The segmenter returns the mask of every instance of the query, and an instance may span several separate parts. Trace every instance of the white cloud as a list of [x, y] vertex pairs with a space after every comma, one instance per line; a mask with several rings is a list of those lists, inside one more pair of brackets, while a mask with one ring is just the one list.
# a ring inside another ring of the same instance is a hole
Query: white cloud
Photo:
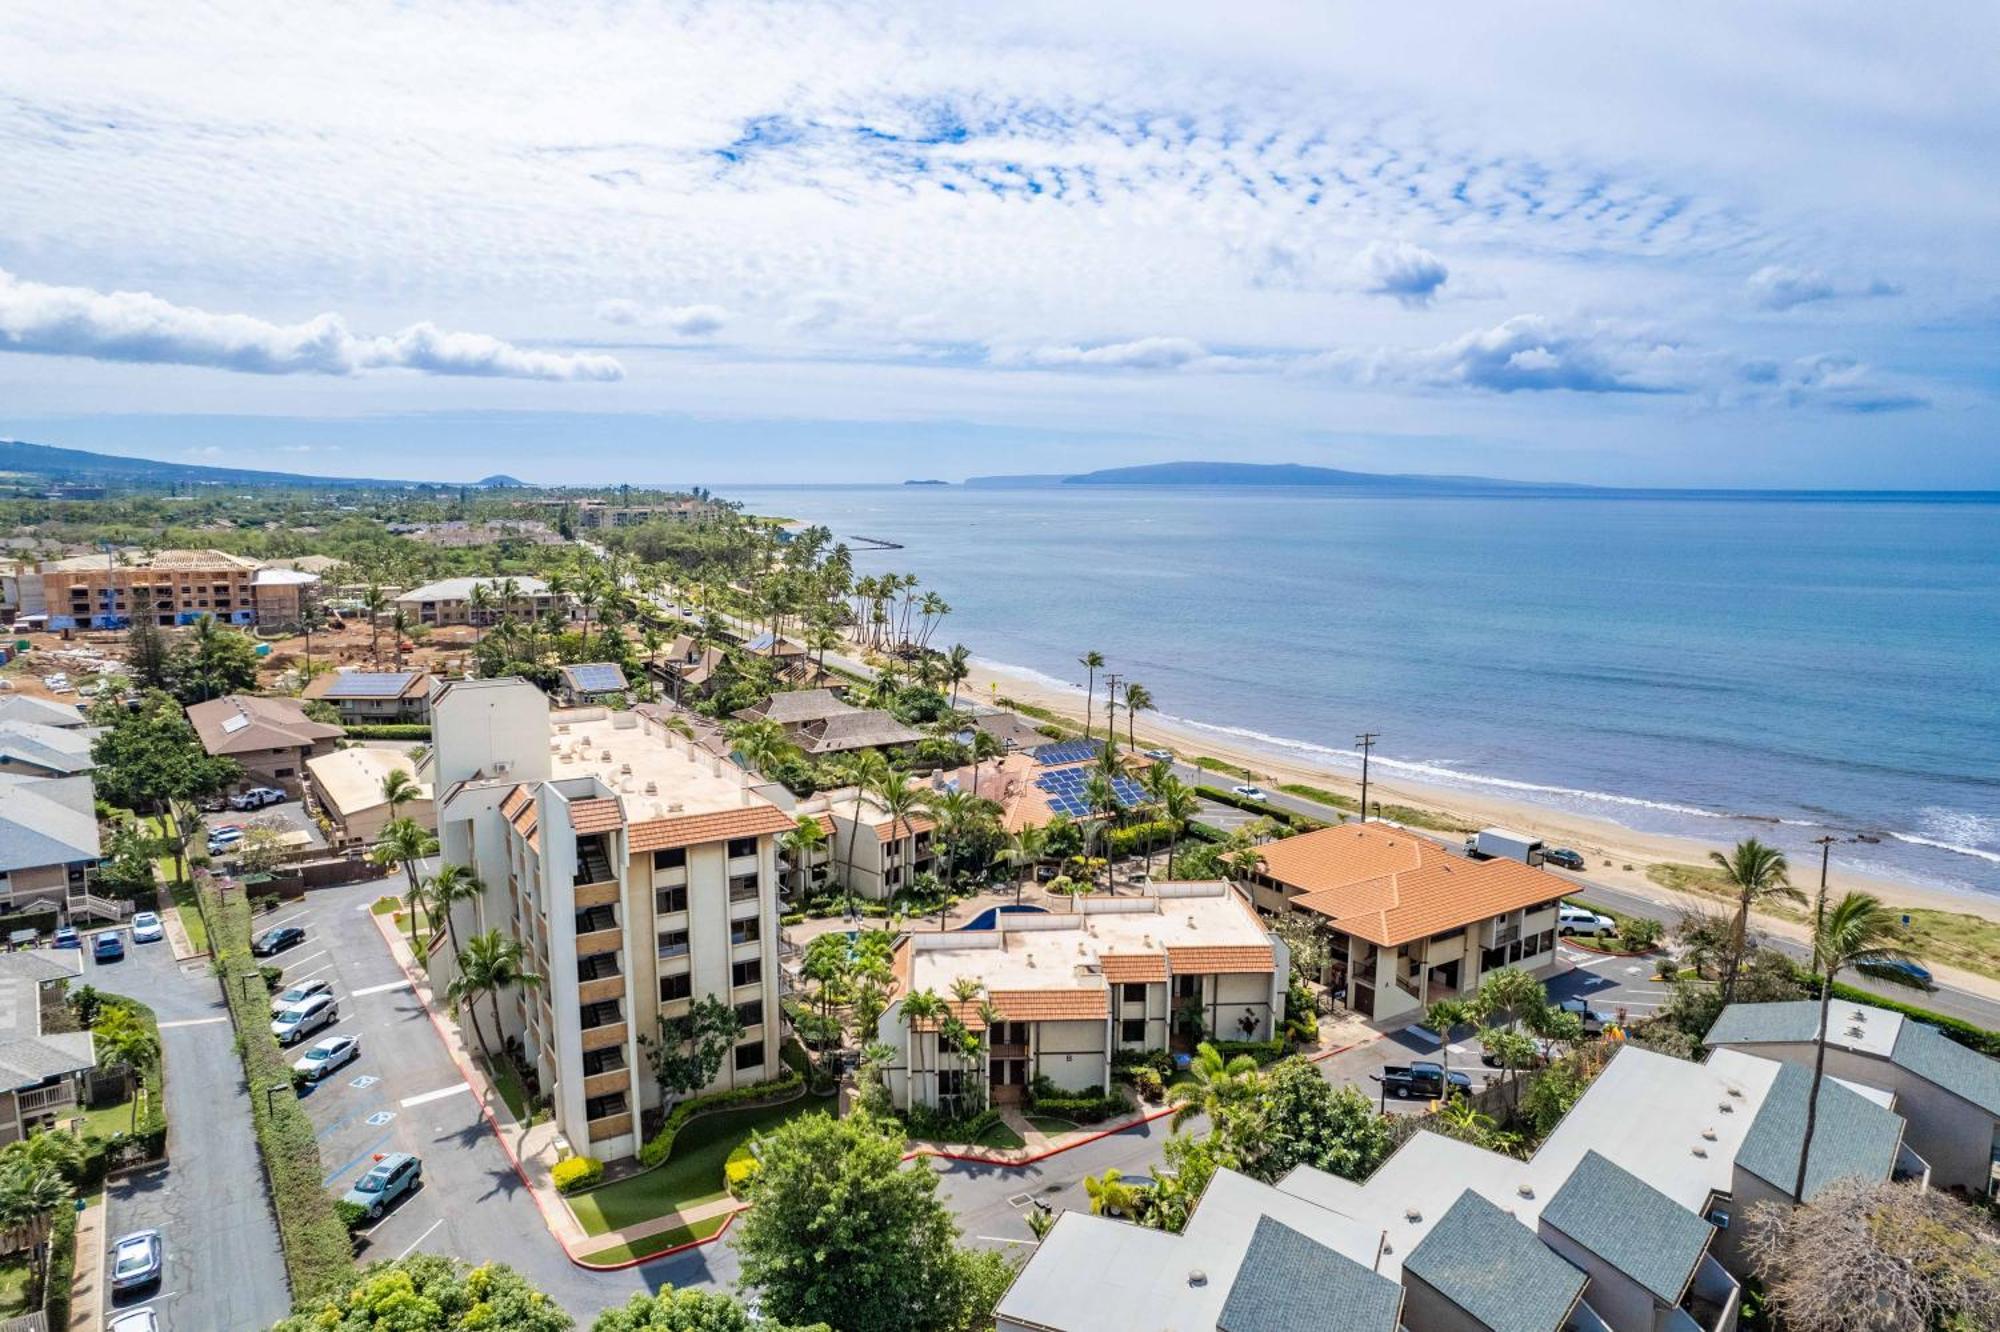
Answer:
[[116, 361], [201, 366], [249, 373], [351, 375], [371, 369], [400, 368], [429, 374], [559, 380], [616, 380], [623, 369], [611, 356], [561, 354], [521, 348], [488, 335], [445, 331], [423, 321], [392, 335], [368, 337], [352, 334], [338, 314], [321, 314], [301, 324], [281, 325], [245, 314], [219, 313], [171, 303], [147, 292], [109, 292], [32, 282], [0, 269], [0, 350]]
[[1020, 351], [994, 353], [995, 362], [1050, 367], [1078, 367], [1144, 369], [1166, 369], [1179, 368], [1203, 360], [1207, 353], [1200, 344], [1187, 338], [1155, 336], [1128, 341], [1090, 346], [1064, 345], [1042, 346]]
[[1365, 290], [1371, 294], [1392, 296], [1407, 307], [1416, 308], [1428, 305], [1449, 276], [1449, 269], [1439, 257], [1427, 250], [1405, 241], [1379, 241], [1369, 245], [1357, 256], [1356, 267], [1361, 275]]
[[679, 336], [691, 338], [709, 337], [721, 331], [728, 319], [727, 311], [718, 305], [704, 304], [681, 306], [647, 306], [631, 299], [612, 299], [600, 303], [597, 308], [598, 317], [607, 322], [623, 326], [660, 328]]
[[1640, 330], [1628, 330], [1603, 322], [1564, 321], [1527, 313], [1427, 348], [1337, 349], [1301, 360], [1297, 367], [1367, 384], [1476, 389], [1503, 394], [1561, 390], [1590, 394], [1684, 392], [1696, 387], [1708, 372], [1703, 358], [1690, 355], [1673, 342]]
[[1881, 297], [1900, 294], [1900, 287], [1881, 279], [1853, 284], [1839, 284], [1820, 270], [1768, 264], [1756, 271], [1746, 282], [1754, 302], [1764, 308], [1776, 311], [1786, 311], [1801, 305], [1847, 298]]

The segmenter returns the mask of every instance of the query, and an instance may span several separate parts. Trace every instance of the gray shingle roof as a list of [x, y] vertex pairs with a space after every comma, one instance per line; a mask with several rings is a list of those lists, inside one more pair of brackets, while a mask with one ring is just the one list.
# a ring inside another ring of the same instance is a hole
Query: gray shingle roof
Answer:
[[1328, 1328], [1350, 1329], [1354, 1332], [1395, 1332], [1404, 1295], [1400, 1285], [1267, 1216], [1260, 1217], [1216, 1326], [1219, 1332], [1320, 1332]]
[[92, 728], [65, 728], [24, 720], [0, 721], [0, 764], [15, 763], [59, 773], [72, 774], [90, 770], [96, 766], [90, 752], [98, 732]]
[[1819, 1022], [1819, 1006], [1816, 1000], [1729, 1005], [1722, 1011], [1708, 1033], [1706, 1043], [1712, 1046], [1733, 1044], [1782, 1043], [1815, 1040]]
[[96, 860], [100, 854], [99, 828], [93, 815], [76, 809], [57, 798], [59, 780], [88, 784], [89, 778], [45, 779], [9, 776], [0, 781], [0, 873]]
[[1403, 1262], [1404, 1271], [1418, 1277], [1494, 1332], [1553, 1332], [1565, 1322], [1586, 1284], [1585, 1275], [1542, 1243], [1526, 1226], [1474, 1191], [1467, 1189]]
[[1996, 1116], [2000, 1116], [2000, 1061], [1983, 1055], [1950, 1039], [1936, 1029], [1908, 1018], [1903, 1023], [1894, 1048], [1893, 1059], [1899, 1065]]
[[[1901, 1117], [1828, 1077], [1821, 1086], [1805, 1190], [1808, 1202], [1833, 1180], [1851, 1176], [1880, 1181], [1891, 1176], [1904, 1126]], [[1809, 1069], [1786, 1063], [1780, 1068], [1735, 1159], [1738, 1166], [1789, 1195], [1794, 1187], [1804, 1136], [1806, 1105], [1813, 1075]]]
[[1668, 1306], [1678, 1304], [1715, 1231], [1705, 1221], [1593, 1150], [1585, 1155], [1541, 1213], [1542, 1220], [1641, 1285]]

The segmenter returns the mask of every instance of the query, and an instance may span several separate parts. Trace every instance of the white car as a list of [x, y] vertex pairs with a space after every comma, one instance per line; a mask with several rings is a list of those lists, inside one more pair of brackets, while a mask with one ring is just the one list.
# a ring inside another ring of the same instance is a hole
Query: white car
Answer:
[[269, 787], [259, 787], [242, 792], [229, 798], [228, 803], [231, 809], [241, 812], [253, 811], [272, 805], [283, 803], [287, 797], [284, 791]]
[[1565, 902], [1559, 905], [1558, 933], [1562, 935], [1585, 935], [1593, 937], [1602, 937], [1614, 935], [1619, 931], [1616, 921], [1609, 917], [1582, 907]]
[[107, 1325], [106, 1332], [159, 1332], [160, 1325], [155, 1310], [150, 1307], [140, 1307], [116, 1314]]
[[1258, 786], [1243, 784], [1230, 787], [1232, 793], [1248, 799], [1263, 800], [1268, 798], [1265, 792]]
[[357, 1035], [343, 1034], [323, 1038], [310, 1047], [293, 1065], [294, 1070], [315, 1082], [358, 1058], [360, 1051], [360, 1039]]
[[279, 1014], [271, 1023], [271, 1030], [281, 1046], [291, 1045], [307, 1036], [328, 1026], [338, 1020], [337, 1003], [331, 994], [320, 994]]
[[1154, 748], [1142, 751], [1145, 758], [1161, 762], [1171, 762], [1174, 758], [1173, 751], [1162, 748]]
[[311, 980], [294, 984], [273, 998], [271, 1011], [274, 1018], [279, 1016], [287, 1010], [303, 1004], [319, 995], [331, 993], [332, 987], [331, 982], [324, 980]]
[[164, 939], [164, 928], [162, 918], [152, 911], [135, 913], [131, 922], [132, 939], [134, 943], [156, 942]]

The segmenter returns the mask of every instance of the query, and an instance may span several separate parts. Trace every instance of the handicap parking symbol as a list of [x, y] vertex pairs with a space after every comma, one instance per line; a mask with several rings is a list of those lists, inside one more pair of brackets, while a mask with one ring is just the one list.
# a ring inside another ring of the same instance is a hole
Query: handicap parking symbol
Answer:
[[374, 1085], [380, 1080], [376, 1075], [359, 1075], [351, 1080], [349, 1085], [356, 1089], [365, 1089]]
[[371, 1126], [384, 1126], [396, 1117], [395, 1111], [380, 1111], [367, 1117], [366, 1123]]

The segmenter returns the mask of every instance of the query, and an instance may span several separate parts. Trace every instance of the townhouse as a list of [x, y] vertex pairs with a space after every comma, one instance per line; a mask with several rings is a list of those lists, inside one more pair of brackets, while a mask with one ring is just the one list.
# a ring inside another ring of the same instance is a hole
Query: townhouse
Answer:
[[[306, 760], [307, 788], [319, 810], [332, 826], [332, 841], [340, 845], [368, 845], [378, 840], [392, 817], [407, 818], [434, 832], [436, 820], [432, 790], [422, 780], [410, 755], [393, 749], [353, 746]], [[412, 797], [392, 811], [384, 792], [384, 784], [394, 772], [402, 772], [416, 783]]]
[[187, 706], [186, 713], [207, 753], [212, 756], [232, 758], [244, 768], [243, 786], [272, 785], [295, 793], [302, 789], [306, 761], [332, 752], [336, 741], [346, 734], [341, 726], [319, 722], [306, 715], [302, 701], [286, 697], [231, 695]]
[[[437, 581], [397, 594], [395, 604], [413, 623], [427, 626], [490, 625], [504, 619], [530, 618], [568, 607], [568, 598], [556, 596], [542, 579], [527, 576], [507, 577], [460, 577]], [[483, 603], [475, 608], [475, 599]]]
[[1556, 958], [1558, 906], [1568, 884], [1548, 872], [1507, 860], [1474, 861], [1454, 856], [1426, 838], [1394, 825], [1367, 823], [1328, 827], [1261, 846], [1259, 865], [1247, 878], [1256, 906], [1269, 913], [1308, 912], [1321, 923], [1329, 938], [1331, 959], [1324, 981], [1357, 1013], [1377, 1019], [1420, 1014], [1430, 1003], [1475, 992], [1486, 973], [1510, 965], [1537, 974], [1550, 969]]
[[428, 672], [418, 669], [391, 671], [339, 669], [312, 677], [300, 694], [306, 701], [325, 701], [335, 708], [343, 725], [424, 723], [429, 717], [429, 696], [434, 682]]
[[97, 1063], [90, 1031], [45, 1031], [46, 1018], [62, 1009], [67, 982], [81, 977], [81, 952], [43, 951], [0, 952], [0, 1147], [78, 1115], [83, 1105], [82, 1079]]
[[[778, 1076], [781, 1033], [776, 837], [794, 826], [792, 817], [756, 791], [748, 774], [639, 713], [593, 708], [552, 711], [546, 694], [523, 679], [448, 682], [432, 698], [433, 749], [424, 773], [434, 786], [442, 860], [468, 866], [485, 887], [482, 896], [460, 908], [460, 935], [495, 927], [520, 940], [542, 985], [505, 996], [497, 1042], [517, 1040], [541, 1089], [551, 1095], [558, 1129], [578, 1150], [606, 1160], [631, 1156], [642, 1142], [643, 1116], [666, 1102], [645, 1059], [645, 1045], [662, 1039], [662, 1022], [684, 1017], [697, 1000], [714, 997], [734, 1007], [740, 1028], [710, 1087], [740, 1087]], [[442, 950], [431, 961], [444, 984], [453, 962]]]
[[[1157, 882], [1141, 896], [1074, 899], [1069, 912], [995, 912], [991, 928], [905, 935], [895, 946], [891, 1000], [878, 1025], [878, 1039], [898, 1052], [885, 1071], [891, 1099], [901, 1109], [915, 1103], [960, 1110], [1020, 1100], [1038, 1076], [1069, 1092], [1108, 1091], [1114, 1053], [1186, 1047], [1208, 1035], [1230, 1040], [1270, 1040], [1282, 1018], [1290, 954], [1231, 885], [1219, 882]], [[918, 993], [937, 995], [967, 1027], [986, 1034], [976, 1060], [941, 1045], [936, 1023], [905, 1020], [907, 999]], [[980, 997], [961, 1001], [956, 995], [969, 984]], [[985, 1023], [988, 1007], [999, 1018], [989, 1032]]]

